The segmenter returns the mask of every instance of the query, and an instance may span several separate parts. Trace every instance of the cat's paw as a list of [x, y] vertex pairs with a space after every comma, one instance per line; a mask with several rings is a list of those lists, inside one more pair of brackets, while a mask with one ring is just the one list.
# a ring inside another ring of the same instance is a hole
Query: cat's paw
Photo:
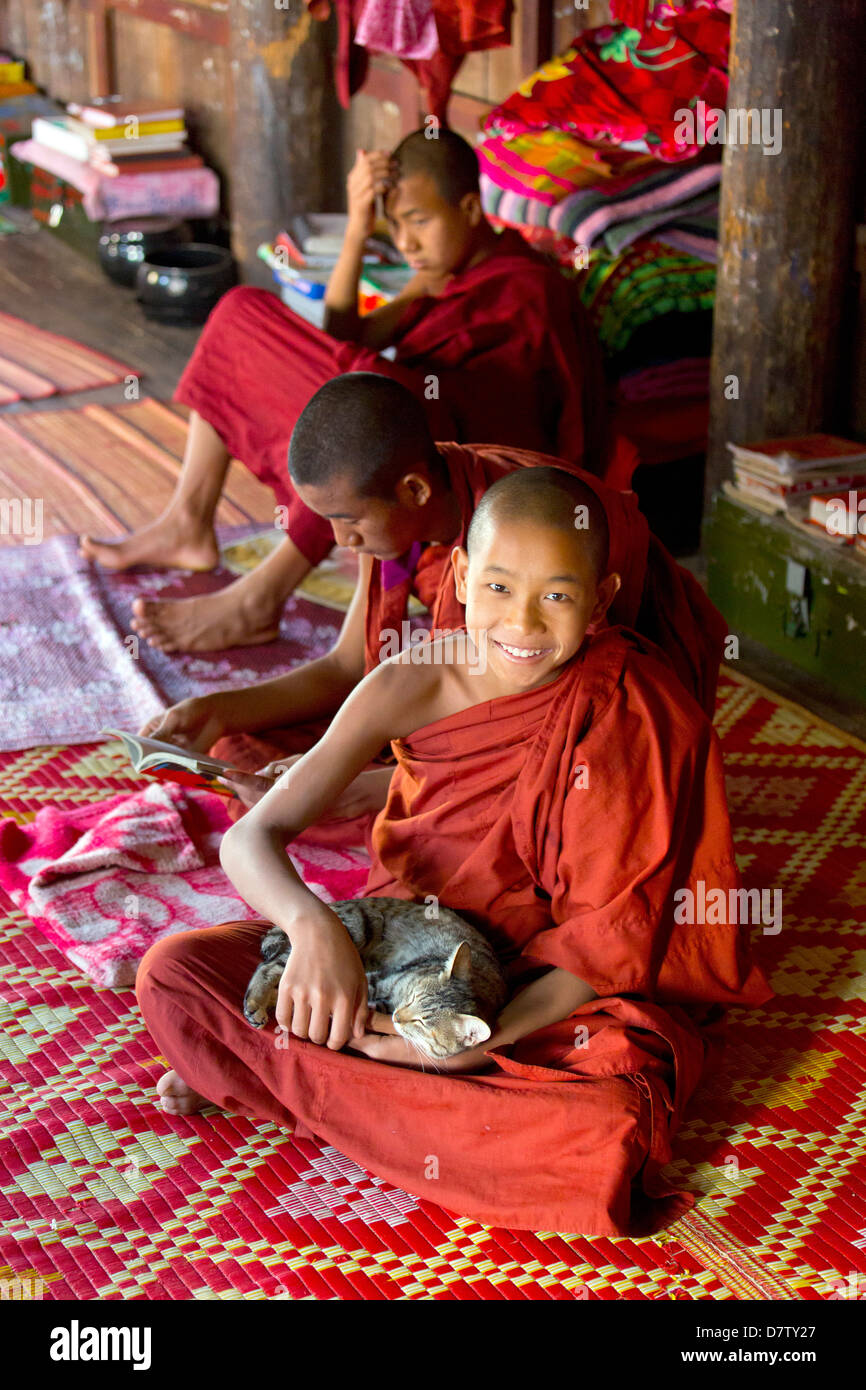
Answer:
[[268, 1013], [267, 1009], [252, 1002], [244, 1002], [244, 1014], [246, 1021], [256, 1028], [261, 1028], [265, 1026], [268, 1020]]

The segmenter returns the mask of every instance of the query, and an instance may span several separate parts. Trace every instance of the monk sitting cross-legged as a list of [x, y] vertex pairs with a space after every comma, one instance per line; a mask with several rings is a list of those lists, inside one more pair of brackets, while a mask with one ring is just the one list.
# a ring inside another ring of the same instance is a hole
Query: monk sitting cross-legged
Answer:
[[[677, 890], [737, 889], [718, 738], [659, 650], [627, 629], [602, 626], [621, 581], [610, 565], [606, 515], [592, 489], [562, 470], [538, 468], [511, 473], [487, 492], [452, 563], [456, 593], [466, 609], [466, 629], [384, 661], [357, 686], [322, 739], [225, 835], [222, 864], [248, 904], [287, 934], [293, 951], [281, 979], [275, 1017], [283, 1033], [249, 1028], [241, 1005], [266, 923], [240, 923], [167, 937], [146, 953], [136, 985], [145, 1022], [171, 1067], [157, 1087], [164, 1110], [181, 1116], [209, 1103], [325, 1141], [390, 1182], [476, 1220], [502, 1226], [614, 1235], [648, 1233], [683, 1211], [691, 1202], [658, 1176], [727, 1006], [762, 1003], [771, 992], [749, 957], [748, 933], [736, 923], [683, 925]], [[458, 912], [484, 933], [506, 967], [511, 994], [488, 1040], [437, 1065], [401, 1036], [377, 1031], [359, 955], [338, 918], [296, 876], [285, 846], [340, 796], [388, 738], [398, 759], [386, 806], [376, 821], [366, 895], [434, 902]]]
[[[423, 129], [407, 137], [392, 153], [360, 151], [348, 180], [348, 224], [344, 244], [326, 291], [324, 331], [307, 323], [267, 291], [242, 286], [226, 294], [211, 314], [175, 396], [193, 409], [183, 469], [169, 507], [155, 523], [118, 542], [81, 538], [81, 554], [113, 569], [142, 564], [209, 570], [219, 560], [213, 519], [232, 455], [273, 488], [285, 537], [266, 562], [225, 591], [184, 600], [135, 600], [133, 628], [148, 642], [166, 651], [218, 649], [272, 640], [277, 635], [283, 603], [310, 568], [320, 562], [334, 543], [328, 524], [301, 504], [286, 474], [285, 459], [296, 420], [316, 389], [342, 372], [364, 369], [401, 381], [423, 402], [434, 438], [496, 442], [556, 453], [599, 472], [602, 465], [604, 405], [600, 358], [579, 301], [558, 270], [537, 255], [514, 230], [497, 235], [482, 213], [477, 155], [465, 140], [443, 127], [433, 139]], [[394, 241], [415, 273], [396, 300], [361, 318], [356, 307], [363, 254], [381, 195]]]

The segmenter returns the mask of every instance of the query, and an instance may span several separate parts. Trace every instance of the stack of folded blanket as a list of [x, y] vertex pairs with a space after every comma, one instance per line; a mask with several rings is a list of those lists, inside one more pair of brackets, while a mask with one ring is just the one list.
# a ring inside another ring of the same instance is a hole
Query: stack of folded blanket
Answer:
[[582, 275], [582, 293], [605, 353], [618, 430], [635, 441], [643, 462], [663, 462], [700, 452], [705, 444], [721, 162], [721, 146], [703, 142], [701, 122], [683, 114], [726, 107], [730, 0], [612, 0], [615, 23], [583, 31], [563, 54], [540, 68], [488, 116], [479, 152], [485, 210], [494, 222], [518, 227], [527, 239]]

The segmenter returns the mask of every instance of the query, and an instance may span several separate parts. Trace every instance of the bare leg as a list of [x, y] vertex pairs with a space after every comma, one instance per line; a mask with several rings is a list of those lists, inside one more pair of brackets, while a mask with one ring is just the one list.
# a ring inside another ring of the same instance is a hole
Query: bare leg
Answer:
[[195, 1113], [211, 1104], [208, 1100], [190, 1087], [176, 1071], [168, 1070], [157, 1083], [157, 1091], [162, 1109], [171, 1114], [183, 1115]]
[[121, 540], [95, 541], [87, 536], [80, 537], [79, 552], [85, 558], [93, 560], [110, 569], [120, 570], [139, 564], [156, 567], [210, 570], [218, 563], [219, 554], [213, 522], [230, 461], [229, 454], [216, 431], [197, 412], [192, 412], [182, 468], [174, 494], [167, 508], [157, 520]]
[[251, 572], [216, 593], [187, 599], [167, 600], [136, 599], [133, 604], [133, 629], [151, 645], [165, 651], [213, 651], [235, 646], [260, 644], [274, 640], [278, 636], [280, 619], [285, 601], [311, 568], [310, 563], [287, 536], [267, 558]]

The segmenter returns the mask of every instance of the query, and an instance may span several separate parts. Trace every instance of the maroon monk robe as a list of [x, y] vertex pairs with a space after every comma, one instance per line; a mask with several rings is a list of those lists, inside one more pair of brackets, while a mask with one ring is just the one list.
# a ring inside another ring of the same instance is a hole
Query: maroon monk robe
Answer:
[[444, 294], [411, 302], [398, 326], [394, 362], [367, 348], [340, 342], [298, 317], [272, 294], [244, 286], [223, 296], [210, 316], [175, 392], [175, 399], [195, 409], [214, 428], [230, 452], [273, 489], [279, 503], [288, 506], [288, 535], [313, 565], [319, 562], [334, 544], [329, 524], [300, 504], [287, 477], [287, 452], [294, 423], [314, 393], [331, 378], [347, 371], [372, 370], [405, 384], [424, 404], [434, 438], [491, 441], [557, 452], [577, 463], [585, 458], [600, 471], [606, 454], [604, 402], [599, 354], [577, 295], [559, 271], [531, 250], [517, 233], [505, 231], [495, 251], [482, 264], [452, 277]]
[[649, 1234], [693, 1205], [693, 1195], [675, 1192], [658, 1176], [709, 1051], [717, 1056], [724, 1007], [765, 1003], [772, 993], [749, 957], [748, 929], [730, 925], [678, 925], [673, 918], [676, 891], [738, 887], [717, 736], [660, 654], [628, 631], [615, 628], [592, 637], [551, 683], [533, 691], [489, 701], [436, 722], [393, 744], [398, 760], [387, 807], [373, 829], [374, 861], [365, 893], [421, 900], [432, 895], [485, 930], [516, 984], [543, 967], [562, 967], [588, 983], [600, 997], [496, 1054], [492, 1072], [451, 1076], [400, 1068], [288, 1038], [284, 1050], [243, 1022], [241, 1002], [259, 942], [255, 926], [238, 925], [167, 937], [147, 953], [136, 987], [144, 1017], [160, 1051], [192, 1087], [221, 1107], [317, 1136], [375, 1173], [460, 1215], [493, 1225], [614, 1236]]

